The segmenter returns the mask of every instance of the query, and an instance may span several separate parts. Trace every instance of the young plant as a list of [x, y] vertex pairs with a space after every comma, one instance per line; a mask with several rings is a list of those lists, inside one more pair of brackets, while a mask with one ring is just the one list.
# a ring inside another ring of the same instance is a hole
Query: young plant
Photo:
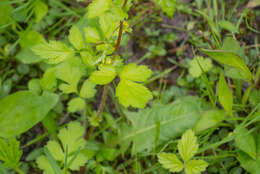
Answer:
[[182, 160], [181, 162], [177, 156], [178, 155], [176, 155], [172, 153], [165, 153], [163, 152], [158, 154], [158, 158], [160, 163], [161, 163], [164, 168], [169, 170], [172, 172], [180, 172], [184, 170], [186, 174], [199, 174], [204, 171], [205, 171], [208, 165], [208, 163], [203, 160], [193, 159], [194, 156], [198, 150], [198, 146], [197, 139], [193, 131], [192, 130], [188, 130], [182, 135], [181, 140], [178, 141], [178, 147], [179, 155], [181, 156]]

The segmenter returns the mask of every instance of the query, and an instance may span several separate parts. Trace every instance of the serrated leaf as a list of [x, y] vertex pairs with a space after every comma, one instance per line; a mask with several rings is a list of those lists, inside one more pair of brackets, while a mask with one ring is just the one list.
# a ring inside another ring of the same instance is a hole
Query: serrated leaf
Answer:
[[90, 43], [97, 43], [101, 41], [101, 39], [99, 33], [97, 29], [92, 27], [86, 27], [85, 29], [84, 27], [84, 32], [86, 41]]
[[240, 57], [233, 53], [228, 51], [218, 50], [210, 50], [202, 49], [201, 51], [209, 56], [218, 62], [222, 64], [226, 65], [239, 69], [244, 72], [245, 76], [246, 76], [248, 81], [252, 79], [252, 75], [250, 71], [245, 63]]
[[68, 103], [68, 111], [71, 112], [76, 112], [82, 110], [83, 110], [83, 109], [85, 106], [85, 101], [81, 98], [78, 97], [76, 98], [71, 99]]
[[200, 56], [196, 56], [190, 63], [189, 72], [191, 76], [195, 78], [200, 77], [203, 72], [207, 72], [211, 69], [213, 65], [212, 66], [212, 61], [210, 59], [201, 57]]
[[77, 26], [73, 25], [71, 29], [70, 28], [69, 39], [70, 43], [78, 50], [80, 50], [83, 48], [84, 40], [83, 42], [83, 37], [81, 32], [78, 28]]
[[41, 170], [44, 170], [43, 174], [55, 174], [55, 173], [50, 163], [47, 158], [48, 157], [46, 157], [42, 155], [43, 156], [41, 156], [37, 158], [36, 162], [38, 166]]
[[186, 166], [185, 171], [186, 174], [201, 174], [201, 172], [205, 171], [208, 165], [208, 163], [202, 160], [189, 160], [191, 161], [187, 162]]
[[46, 146], [49, 151], [51, 154], [55, 159], [55, 160], [59, 161], [63, 161], [64, 159], [64, 154], [58, 142], [54, 141], [48, 141], [47, 145]]
[[96, 57], [89, 52], [87, 51], [81, 51], [80, 53], [82, 60], [84, 64], [91, 68], [93, 68], [96, 62]]
[[116, 96], [118, 97], [120, 104], [121, 104], [125, 107], [129, 107], [130, 106], [138, 108], [143, 108], [146, 106], [147, 102], [153, 98], [152, 93], [144, 86], [140, 84], [133, 82], [129, 80], [120, 80], [120, 81], [116, 88]]
[[227, 112], [228, 114], [232, 115], [233, 96], [231, 91], [227, 84], [225, 79], [222, 73], [220, 76], [220, 77], [217, 87], [219, 101], [220, 103]]
[[112, 1], [110, 0], [93, 0], [91, 4], [87, 7], [88, 11], [88, 18], [93, 18], [101, 15], [110, 8], [110, 6]]
[[46, 15], [48, 11], [48, 7], [43, 1], [39, 0], [38, 0], [36, 1], [35, 1], [33, 9], [36, 20], [37, 23], [41, 21], [44, 16], [46, 16]]
[[56, 41], [53, 40], [48, 42], [50, 43], [44, 42], [33, 47], [32, 50], [33, 50], [35, 54], [39, 55], [40, 57], [45, 59], [47, 63], [52, 64], [57, 64], [74, 55], [74, 50], [66, 46], [64, 43], [57, 41]]
[[20, 165], [20, 161], [19, 163], [21, 156], [22, 158], [22, 150], [20, 150], [20, 145], [19, 141], [18, 141], [14, 138], [7, 140], [3, 140], [5, 139], [0, 138], [0, 160], [4, 162], [4, 164], [3, 165], [8, 168], [14, 168], [14, 169], [19, 167]]
[[84, 138], [83, 138], [85, 131], [83, 127], [81, 126], [79, 122], [70, 122], [67, 126], [67, 128], [65, 128], [61, 129], [58, 135], [58, 136], [62, 143], [64, 150], [68, 145], [68, 154], [73, 153], [71, 152], [75, 152], [79, 149], [77, 148], [83, 148], [86, 144], [86, 142]]
[[120, 79], [127, 80], [129, 80], [139, 82], [143, 82], [149, 78], [152, 74], [152, 71], [146, 66], [142, 65], [138, 66], [134, 63], [126, 65], [122, 68], [119, 75]]
[[246, 128], [242, 127], [238, 127], [235, 131], [237, 135], [235, 138], [235, 142], [237, 147], [244, 152], [248, 154], [251, 158], [256, 159], [256, 145], [254, 137]]
[[170, 172], [179, 172], [183, 170], [183, 165], [182, 163], [175, 154], [167, 153], [160, 153], [159, 155], [158, 153], [158, 158], [160, 163], [161, 163], [164, 168], [170, 170]]
[[57, 78], [64, 81], [65, 82], [67, 82], [71, 87], [68, 88], [64, 86], [63, 85], [62, 89], [71, 89], [71, 91], [73, 91], [77, 92], [78, 90], [77, 86], [79, 81], [84, 74], [85, 73], [84, 69], [83, 69], [79, 67], [84, 66], [79, 58], [71, 58], [69, 59], [68, 59], [57, 66], [56, 66], [55, 70], [55, 74], [56, 78]]
[[115, 78], [117, 74], [115, 68], [111, 65], [104, 65], [104, 66], [99, 69], [100, 70], [95, 71], [90, 75], [89, 79], [92, 83], [100, 85], [104, 85], [109, 83]]
[[90, 98], [94, 97], [96, 93], [95, 84], [94, 84], [89, 80], [87, 78], [83, 84], [80, 91], [80, 96], [84, 98]]
[[47, 114], [56, 104], [58, 100], [58, 95], [50, 93], [45, 93], [41, 96], [39, 96], [34, 93], [27, 91], [20, 91], [6, 97], [0, 101], [0, 137], [5, 137], [7, 138], [16, 136], [26, 131], [42, 120]]
[[[83, 166], [84, 166], [84, 164], [88, 161], [88, 157], [83, 154], [84, 153], [79, 153], [74, 161], [70, 164], [69, 168], [72, 170], [80, 170], [80, 167]], [[72, 156], [67, 160], [70, 161], [73, 156]]]
[[[125, 112], [125, 114], [131, 122], [131, 126], [124, 123], [119, 125], [118, 135], [114, 138], [109, 139], [109, 144], [119, 144], [123, 153], [130, 145], [133, 141], [133, 153], [142, 152], [147, 149], [147, 150], [151, 150], [154, 146], [162, 144], [170, 140], [174, 139], [184, 133], [184, 131], [188, 129], [193, 127], [197, 121], [200, 115], [197, 98], [193, 97], [187, 97], [180, 99], [173, 103], [165, 105], [161, 104], [154, 104], [151, 108], [140, 110], [137, 112]], [[156, 138], [158, 143], [154, 144], [156, 140]]]
[[184, 162], [186, 162], [192, 158], [194, 156], [198, 149], [198, 146], [197, 139], [194, 133], [191, 129], [189, 129], [182, 135], [181, 140], [178, 141], [178, 149], [179, 153], [181, 156]]

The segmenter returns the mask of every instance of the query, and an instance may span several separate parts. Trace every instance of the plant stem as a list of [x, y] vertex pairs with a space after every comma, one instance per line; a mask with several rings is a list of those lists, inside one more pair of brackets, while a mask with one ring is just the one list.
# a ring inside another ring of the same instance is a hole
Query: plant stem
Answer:
[[25, 174], [21, 169], [17, 167], [18, 168], [14, 169], [18, 174]]
[[[97, 121], [102, 114], [105, 106], [105, 105], [107, 98], [109, 88], [109, 84], [108, 84], [104, 86], [103, 94], [102, 97], [101, 102], [99, 106], [98, 111], [96, 118]], [[123, 21], [120, 21], [119, 31], [117, 40], [112, 57], [112, 63], [114, 62], [115, 58], [118, 53], [118, 51], [120, 44], [122, 36], [123, 30]], [[95, 128], [94, 126], [91, 126], [85, 137], [86, 140], [88, 140], [93, 132]], [[123, 10], [126, 7], [127, 3], [128, 0], [125, 0], [123, 5], [122, 8]]]

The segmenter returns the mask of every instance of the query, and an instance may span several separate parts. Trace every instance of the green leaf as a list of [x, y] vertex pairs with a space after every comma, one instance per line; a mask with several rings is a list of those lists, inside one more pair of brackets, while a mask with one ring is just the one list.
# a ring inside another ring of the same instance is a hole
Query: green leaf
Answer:
[[240, 57], [235, 54], [231, 52], [220, 50], [210, 50], [202, 49], [201, 51], [209, 56], [218, 62], [222, 64], [230, 66], [238, 69], [244, 73], [247, 78], [248, 81], [252, 79], [252, 75], [250, 71], [245, 63]]
[[68, 103], [68, 111], [71, 112], [76, 112], [82, 110], [83, 110], [83, 109], [85, 106], [85, 101], [81, 98], [78, 97], [76, 98], [71, 99]]
[[61, 148], [59, 143], [55, 141], [48, 141], [47, 145], [44, 147], [48, 147], [47, 148], [55, 160], [59, 161], [63, 161], [64, 160], [64, 156], [65, 156]]
[[181, 140], [178, 141], [178, 149], [179, 153], [181, 156], [184, 162], [186, 162], [188, 161], [194, 156], [198, 149], [198, 146], [197, 139], [194, 133], [191, 129], [189, 129], [183, 134]]
[[96, 57], [89, 52], [87, 51], [81, 51], [80, 53], [82, 60], [84, 64], [91, 68], [93, 68], [96, 62]]
[[258, 134], [254, 137], [256, 141], [256, 148], [257, 146], [256, 150], [257, 152], [256, 159], [254, 159], [251, 157], [246, 153], [242, 151], [238, 152], [238, 160], [239, 160], [242, 167], [248, 172], [252, 174], [256, 174], [260, 173], [260, 135]]
[[42, 19], [45, 15], [46, 17], [46, 15], [48, 11], [48, 7], [43, 1], [39, 0], [35, 1], [33, 9], [37, 24], [38, 23], [39, 23]]
[[119, 78], [125, 80], [129, 80], [137, 82], [143, 82], [149, 78], [152, 74], [152, 72], [148, 67], [143, 65], [139, 66], [138, 66], [134, 63], [130, 64], [129, 64], [123, 67], [120, 71]]
[[11, 5], [8, 0], [1, 0], [0, 3], [0, 26], [4, 26], [3, 25], [11, 23], [13, 20], [13, 9]]
[[233, 96], [231, 91], [227, 84], [225, 79], [222, 73], [220, 76], [220, 77], [217, 87], [219, 101], [220, 103], [230, 116], [231, 115], [232, 115]]
[[235, 26], [230, 22], [225, 20], [221, 20], [220, 22], [219, 20], [219, 25], [223, 28], [233, 33], [238, 33], [238, 30], [236, 26]]
[[190, 63], [189, 72], [191, 76], [195, 78], [200, 77], [203, 72], [207, 72], [211, 69], [213, 65], [212, 66], [212, 61], [210, 59], [201, 57], [200, 56], [196, 56]]
[[175, 11], [177, 3], [176, 0], [155, 0], [155, 1], [162, 9], [169, 17], [173, 17], [173, 15]]
[[70, 28], [69, 39], [70, 43], [78, 50], [81, 50], [83, 47], [84, 42], [83, 39], [81, 31], [78, 29], [76, 25], [73, 25], [71, 29]]
[[4, 164], [3, 165], [8, 168], [13, 168], [15, 169], [19, 167], [20, 165], [20, 161], [19, 163], [21, 156], [22, 158], [22, 150], [20, 150], [20, 145], [19, 141], [18, 141], [14, 138], [8, 140], [8, 141], [1, 138], [0, 139], [0, 160], [4, 162]]
[[110, 8], [110, 7], [112, 0], [93, 0], [91, 4], [87, 7], [88, 11], [88, 18], [93, 18], [101, 15]]
[[186, 166], [185, 171], [186, 174], [199, 174], [204, 171], [205, 171], [208, 165], [208, 163], [202, 160], [189, 160], [191, 161], [187, 162]]
[[49, 68], [49, 70], [48, 68], [42, 77], [40, 81], [41, 86], [43, 89], [50, 90], [56, 87], [57, 81], [56, 82], [55, 72], [55, 68]]
[[234, 54], [238, 53], [240, 49], [240, 45], [239, 42], [231, 37], [226, 37], [223, 42], [222, 48], [223, 50], [233, 52]]
[[[80, 167], [83, 166], [84, 166], [84, 165], [88, 160], [87, 155], [86, 157], [83, 153], [79, 153], [73, 162], [70, 164], [69, 168], [72, 170], [80, 170]], [[71, 160], [73, 156], [69, 157], [68, 161], [69, 161]]]
[[225, 112], [223, 110], [213, 109], [212, 110], [204, 111], [201, 116], [199, 120], [196, 124], [194, 128], [195, 133], [196, 132], [200, 132], [202, 131], [210, 128], [216, 126], [216, 125], [224, 120], [226, 116]]
[[[78, 90], [78, 83], [81, 78], [85, 73], [85, 69], [80, 67], [83, 66], [84, 66], [80, 59], [76, 57], [75, 57], [68, 59], [57, 66], [56, 65], [55, 72], [55, 76], [59, 79], [64, 81], [64, 82], [68, 83], [70, 87], [68, 88], [70, 89], [74, 92], [77, 92]], [[62, 90], [63, 89], [66, 87], [62, 86]]]
[[34, 46], [32, 49], [34, 52], [34, 53], [38, 55], [42, 58], [46, 59], [46, 62], [50, 64], [57, 64], [74, 55], [74, 50], [66, 46], [64, 43], [57, 41], [51, 40], [53, 41], [49, 41], [49, 43], [45, 42]]
[[71, 152], [75, 152], [79, 149], [77, 148], [84, 148], [84, 147], [86, 144], [86, 142], [83, 136], [84, 136], [85, 131], [83, 127], [81, 126], [79, 122], [77, 122], [73, 121], [75, 122], [70, 122], [67, 126], [67, 128], [65, 128], [61, 129], [58, 135], [58, 136], [62, 143], [64, 150], [68, 145], [68, 154], [73, 153]]
[[48, 161], [47, 157], [42, 155], [43, 156], [38, 157], [36, 161], [38, 168], [41, 168], [39, 169], [44, 170], [43, 174], [55, 174], [55, 173], [49, 161]]
[[117, 87], [116, 88], [116, 96], [118, 97], [120, 104], [121, 104], [125, 107], [133, 106], [134, 107], [139, 108], [143, 108], [146, 106], [147, 102], [153, 98], [152, 93], [144, 86], [140, 84], [127, 80], [120, 80], [120, 81]]
[[247, 129], [242, 127], [238, 127], [235, 131], [237, 135], [235, 138], [235, 142], [237, 147], [244, 152], [248, 154], [251, 158], [256, 159], [256, 145], [255, 140], [253, 136]]
[[159, 161], [165, 169], [171, 170], [169, 171], [171, 172], [181, 172], [183, 169], [183, 165], [182, 163], [175, 154], [165, 153], [161, 153], [159, 154], [158, 155]]
[[90, 43], [97, 43], [101, 41], [101, 39], [99, 33], [97, 29], [92, 27], [86, 27], [85, 29], [84, 27], [84, 32], [86, 41]]
[[40, 94], [41, 90], [40, 80], [38, 79], [31, 79], [28, 83], [28, 87], [29, 91], [34, 92], [36, 94]]
[[42, 120], [47, 114], [56, 104], [58, 100], [58, 96], [54, 94], [49, 93], [45, 93], [41, 97], [31, 92], [25, 91], [20, 91], [6, 97], [0, 101], [0, 136], [5, 138], [16, 136], [26, 131]]
[[91, 81], [87, 79], [83, 84], [80, 91], [80, 96], [84, 98], [91, 98], [95, 96], [96, 92], [95, 86], [97, 86], [91, 82]]
[[100, 68], [100, 70], [95, 71], [92, 73], [91, 74], [89, 79], [92, 83], [100, 85], [104, 85], [109, 83], [115, 78], [117, 74], [115, 68], [111, 65], [104, 65], [104, 66]]
[[146, 149], [150, 150], [156, 146], [162, 144], [179, 136], [186, 130], [193, 127], [197, 121], [200, 115], [197, 98], [193, 97], [185, 97], [173, 103], [167, 105], [159, 104], [154, 104], [151, 108], [140, 110], [137, 112], [125, 112], [125, 114], [131, 122], [131, 126], [123, 123], [119, 126], [118, 134], [116, 137], [109, 139], [109, 144], [120, 144], [121, 150], [124, 151], [133, 141], [133, 152], [141, 152]]

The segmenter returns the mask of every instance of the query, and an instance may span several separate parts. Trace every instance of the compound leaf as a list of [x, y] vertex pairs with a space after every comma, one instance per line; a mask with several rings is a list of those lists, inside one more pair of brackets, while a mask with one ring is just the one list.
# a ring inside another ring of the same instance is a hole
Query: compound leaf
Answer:
[[109, 83], [115, 78], [117, 73], [116, 72], [115, 68], [111, 65], [104, 65], [104, 66], [99, 69], [100, 70], [95, 71], [91, 74], [89, 79], [92, 83], [102, 85], [104, 85]]
[[182, 163], [175, 154], [169, 153], [161, 153], [159, 154], [158, 155], [159, 161], [165, 169], [169, 169], [171, 173], [172, 172], [179, 172], [183, 170], [183, 165]]
[[201, 172], [205, 171], [208, 165], [208, 163], [202, 160], [191, 160], [189, 161], [188, 161], [186, 165], [185, 172], [187, 174], [200, 174]]
[[110, 8], [110, 7], [112, 0], [93, 0], [91, 4], [89, 5], [87, 9], [88, 9], [88, 18], [93, 18], [101, 15]]

